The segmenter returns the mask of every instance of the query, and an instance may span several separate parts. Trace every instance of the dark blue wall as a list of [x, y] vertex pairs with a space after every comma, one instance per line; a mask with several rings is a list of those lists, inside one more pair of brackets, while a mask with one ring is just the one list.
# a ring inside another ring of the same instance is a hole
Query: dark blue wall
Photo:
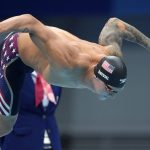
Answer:
[[19, 14], [26, 13], [30, 13], [38, 17], [41, 17], [46, 18], [47, 16], [58, 15], [81, 15], [90, 14], [88, 15], [97, 14], [109, 14], [111, 10], [111, 0], [110, 1], [100, 0], [85, 1], [77, 0], [76, 1], [66, 0], [60, 1], [62, 0], [57, 0], [53, 1], [49, 0], [40, 0], [34, 1], [30, 0], [23, 0], [19, 1], [14, 0], [12, 1], [5, 1], [4, 0], [3, 5], [1, 8], [1, 12], [0, 17], [3, 18], [16, 15]]
[[70, 0], [62, 0], [64, 1], [58, 0], [53, 0], [55, 1], [47, 0], [39, 0], [35, 1], [31, 0], [19, 0], [21, 1], [15, 0], [11, 0], [13, 1], [4, 1], [1, 5], [1, 9], [0, 18], [3, 19], [12, 16], [25, 13], [30, 13], [37, 17], [40, 17], [41, 19], [45, 19], [49, 16], [60, 16], [65, 15], [70, 16], [75, 15], [79, 17], [79, 16], [84, 15], [99, 15], [99, 16], [103, 15], [107, 16], [120, 15], [130, 15], [134, 14], [135, 15], [146, 14], [150, 14], [150, 1], [146, 0], [139, 1], [135, 0], [87, 0], [89, 1], [81, 0], [72, 1]]

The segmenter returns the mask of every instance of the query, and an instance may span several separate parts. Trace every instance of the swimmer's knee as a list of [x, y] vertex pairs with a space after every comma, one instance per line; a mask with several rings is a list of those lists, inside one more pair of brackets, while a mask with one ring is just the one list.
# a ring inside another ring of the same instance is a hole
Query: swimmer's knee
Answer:
[[4, 136], [10, 133], [12, 130], [17, 118], [17, 115], [13, 116], [8, 116], [0, 115], [0, 137]]

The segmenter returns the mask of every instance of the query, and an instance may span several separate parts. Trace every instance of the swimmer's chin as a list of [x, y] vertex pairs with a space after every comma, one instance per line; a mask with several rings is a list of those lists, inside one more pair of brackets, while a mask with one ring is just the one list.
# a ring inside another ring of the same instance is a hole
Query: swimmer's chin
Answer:
[[104, 101], [107, 100], [114, 100], [116, 96], [104, 95], [100, 96], [99, 95], [98, 100]]
[[102, 101], [108, 100], [110, 98], [107, 96], [99, 96], [98, 99]]

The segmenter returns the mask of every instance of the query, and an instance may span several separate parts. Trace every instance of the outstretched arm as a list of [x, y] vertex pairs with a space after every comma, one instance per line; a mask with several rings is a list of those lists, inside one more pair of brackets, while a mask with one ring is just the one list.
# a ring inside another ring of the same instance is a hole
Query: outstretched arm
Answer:
[[117, 50], [119, 53], [121, 48], [123, 39], [136, 43], [140, 45], [149, 50], [150, 50], [150, 39], [134, 27], [128, 24], [117, 18], [112, 18], [108, 20], [108, 21], [102, 30], [102, 31], [99, 37], [99, 44], [103, 45], [104, 46], [111, 45], [115, 52]]
[[50, 36], [54, 36], [54, 33], [49, 30], [49, 32], [47, 32], [47, 29], [44, 24], [34, 17], [32, 15], [28, 14], [25, 14], [23, 15], [12, 17], [1, 22], [0, 23], [0, 33], [7, 32], [7, 31], [11, 31], [26, 32], [32, 34], [30, 35], [34, 35], [44, 42], [46, 42], [49, 38]]
[[[1, 22], [0, 23], [0, 33], [11, 31], [13, 31], [29, 33], [30, 37], [32, 41], [38, 48], [42, 53], [44, 57], [48, 58], [50, 61], [52, 58], [52, 52], [54, 58], [54, 53], [51, 51], [50, 51], [48, 47], [54, 47], [55, 45], [61, 45], [61, 46], [65, 43], [61, 41], [59, 39], [60, 39], [56, 32], [46, 26], [40, 21], [33, 16], [29, 14], [24, 14], [18, 16], [12, 17]], [[56, 44], [56, 42], [58, 43], [58, 44]], [[59, 43], [57, 41], [58, 41], [59, 40]]]

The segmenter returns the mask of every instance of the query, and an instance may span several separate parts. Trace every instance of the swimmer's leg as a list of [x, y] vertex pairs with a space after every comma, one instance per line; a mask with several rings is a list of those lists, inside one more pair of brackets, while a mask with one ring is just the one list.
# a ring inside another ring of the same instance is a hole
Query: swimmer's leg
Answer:
[[16, 120], [19, 109], [19, 95], [21, 88], [23, 84], [24, 78], [26, 71], [26, 67], [28, 67], [24, 65], [21, 60], [18, 56], [17, 43], [17, 35], [13, 35], [5, 41], [2, 45], [0, 52], [1, 59], [0, 64], [0, 136], [2, 136], [8, 133], [12, 128]]

